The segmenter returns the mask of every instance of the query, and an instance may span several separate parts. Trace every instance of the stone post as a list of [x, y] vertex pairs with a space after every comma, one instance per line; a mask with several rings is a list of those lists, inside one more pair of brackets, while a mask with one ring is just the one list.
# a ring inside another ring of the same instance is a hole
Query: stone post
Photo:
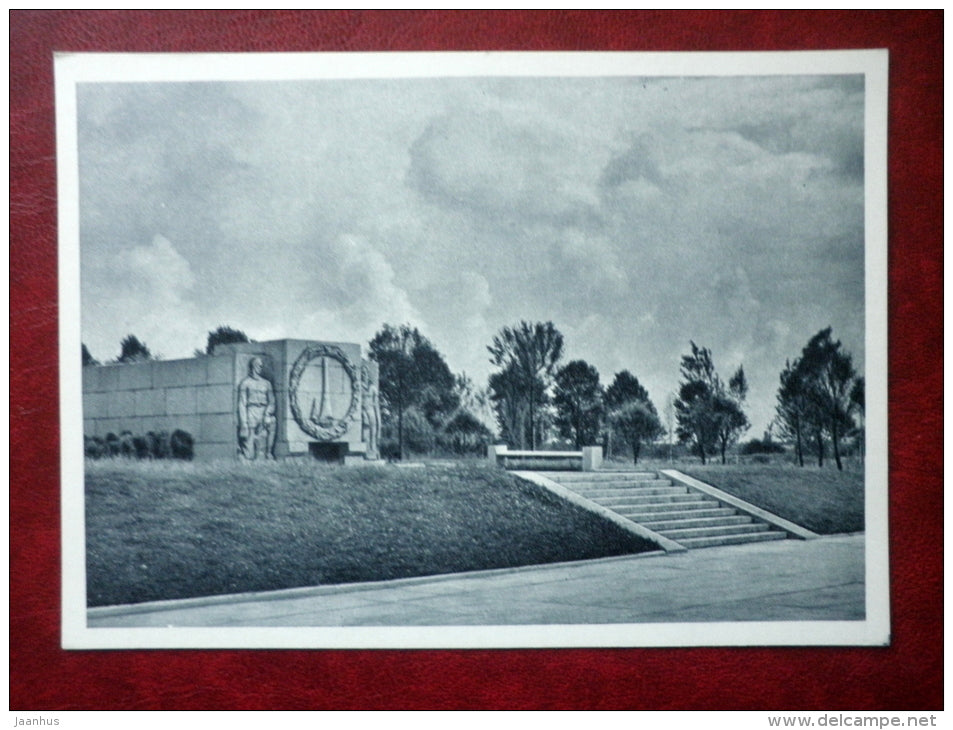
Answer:
[[601, 468], [603, 457], [602, 446], [590, 446], [582, 448], [582, 471], [595, 471]]
[[503, 454], [507, 451], [507, 444], [501, 444], [491, 445], [493, 444], [487, 446], [487, 458], [489, 462], [495, 466], [498, 462], [498, 455]]

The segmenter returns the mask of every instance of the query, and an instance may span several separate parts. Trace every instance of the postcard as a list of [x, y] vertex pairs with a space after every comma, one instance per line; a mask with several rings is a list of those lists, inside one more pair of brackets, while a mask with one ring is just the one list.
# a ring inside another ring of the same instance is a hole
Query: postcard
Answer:
[[890, 643], [887, 492], [887, 51], [776, 53], [572, 53], [58, 54], [55, 60], [58, 170], [64, 648], [458, 648], [884, 645]]

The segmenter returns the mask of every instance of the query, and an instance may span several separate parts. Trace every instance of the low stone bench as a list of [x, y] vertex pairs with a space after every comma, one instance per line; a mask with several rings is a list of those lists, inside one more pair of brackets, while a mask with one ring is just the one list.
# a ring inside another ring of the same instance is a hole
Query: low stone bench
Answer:
[[580, 451], [549, 451], [509, 450], [506, 444], [488, 446], [488, 460], [506, 469], [518, 470], [569, 471], [595, 471], [602, 467], [602, 446], [585, 447]]

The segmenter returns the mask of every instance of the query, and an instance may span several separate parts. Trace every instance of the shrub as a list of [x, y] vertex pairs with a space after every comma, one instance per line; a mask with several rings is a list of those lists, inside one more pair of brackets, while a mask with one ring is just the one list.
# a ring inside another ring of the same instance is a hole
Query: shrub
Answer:
[[785, 453], [785, 449], [783, 445], [777, 442], [766, 440], [754, 439], [742, 445], [740, 452], [743, 455], [766, 454], [776, 454]]
[[170, 449], [172, 457], [176, 459], [191, 460], [194, 455], [194, 441], [191, 435], [183, 430], [178, 429], [173, 431], [170, 437]]
[[106, 455], [106, 447], [103, 439], [96, 437], [84, 437], [84, 450], [86, 458], [99, 459]]
[[250, 342], [249, 338], [244, 332], [225, 325], [221, 325], [215, 330], [208, 333], [206, 349], [204, 354], [212, 355], [217, 345], [233, 343], [245, 343]]
[[84, 342], [82, 345], [82, 366], [85, 367], [93, 365], [100, 365], [99, 361], [94, 358], [91, 354]]
[[126, 458], [131, 458], [135, 456], [134, 438], [131, 432], [127, 431], [120, 432], [119, 437], [119, 447], [120, 455]]
[[147, 435], [150, 445], [151, 456], [156, 459], [162, 459], [169, 458], [171, 453], [169, 441], [169, 433], [166, 431], [150, 432]]
[[415, 407], [405, 409], [403, 421], [404, 442], [406, 449], [414, 453], [421, 454], [429, 453], [434, 450], [436, 439], [433, 427], [421, 410]]
[[149, 440], [144, 436], [133, 436], [133, 444], [136, 458], [141, 460], [150, 458], [151, 454]]
[[106, 455], [112, 457], [117, 457], [120, 453], [120, 446], [119, 437], [115, 434], [111, 432], [106, 434], [104, 441], [105, 441]]
[[[643, 444], [640, 457], [645, 459], [654, 460], [668, 460], [670, 456], [674, 459], [684, 458], [689, 455], [690, 448], [682, 443], [671, 444], [659, 442]], [[618, 440], [613, 440], [613, 452], [614, 456], [620, 456], [624, 454], [631, 455], [631, 451], [628, 446]]]
[[118, 363], [124, 364], [147, 361], [156, 359], [151, 352], [147, 345], [139, 340], [135, 335], [130, 334], [121, 341], [121, 353], [117, 360]]
[[396, 435], [382, 435], [379, 448], [380, 455], [383, 459], [391, 461], [399, 459], [399, 447]]
[[456, 455], [484, 455], [492, 437], [491, 433], [487, 427], [468, 411], [461, 411], [450, 422], [438, 437], [437, 441], [440, 447]]
[[167, 431], [151, 432], [144, 435], [135, 435], [128, 431], [122, 431], [118, 436], [110, 431], [104, 438], [84, 436], [84, 453], [87, 458], [94, 459], [121, 457], [140, 459], [171, 459], [190, 460], [194, 458], [194, 439], [190, 433], [177, 428], [171, 435]]

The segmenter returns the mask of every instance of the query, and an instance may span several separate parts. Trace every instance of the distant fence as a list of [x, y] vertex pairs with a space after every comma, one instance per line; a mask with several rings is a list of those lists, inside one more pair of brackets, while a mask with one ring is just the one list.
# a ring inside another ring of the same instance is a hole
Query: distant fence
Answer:
[[[798, 465], [797, 457], [792, 453], [774, 453], [772, 454], [726, 454], [726, 465]], [[685, 466], [698, 465], [702, 464], [701, 458], [696, 455], [679, 454], [671, 457], [654, 455], [640, 458], [639, 463], [644, 463], [656, 468], [668, 466], [676, 467], [680, 465]], [[862, 469], [864, 465], [864, 458], [860, 455], [842, 455], [841, 459], [845, 468]], [[817, 456], [812, 454], [804, 454], [804, 466], [817, 467]], [[706, 465], [721, 465], [721, 455], [706, 456]], [[836, 468], [833, 456], [825, 454], [824, 463], [824, 468], [830, 466]], [[618, 463], [632, 464], [631, 458], [626, 459], [613, 457], [611, 463]]]

